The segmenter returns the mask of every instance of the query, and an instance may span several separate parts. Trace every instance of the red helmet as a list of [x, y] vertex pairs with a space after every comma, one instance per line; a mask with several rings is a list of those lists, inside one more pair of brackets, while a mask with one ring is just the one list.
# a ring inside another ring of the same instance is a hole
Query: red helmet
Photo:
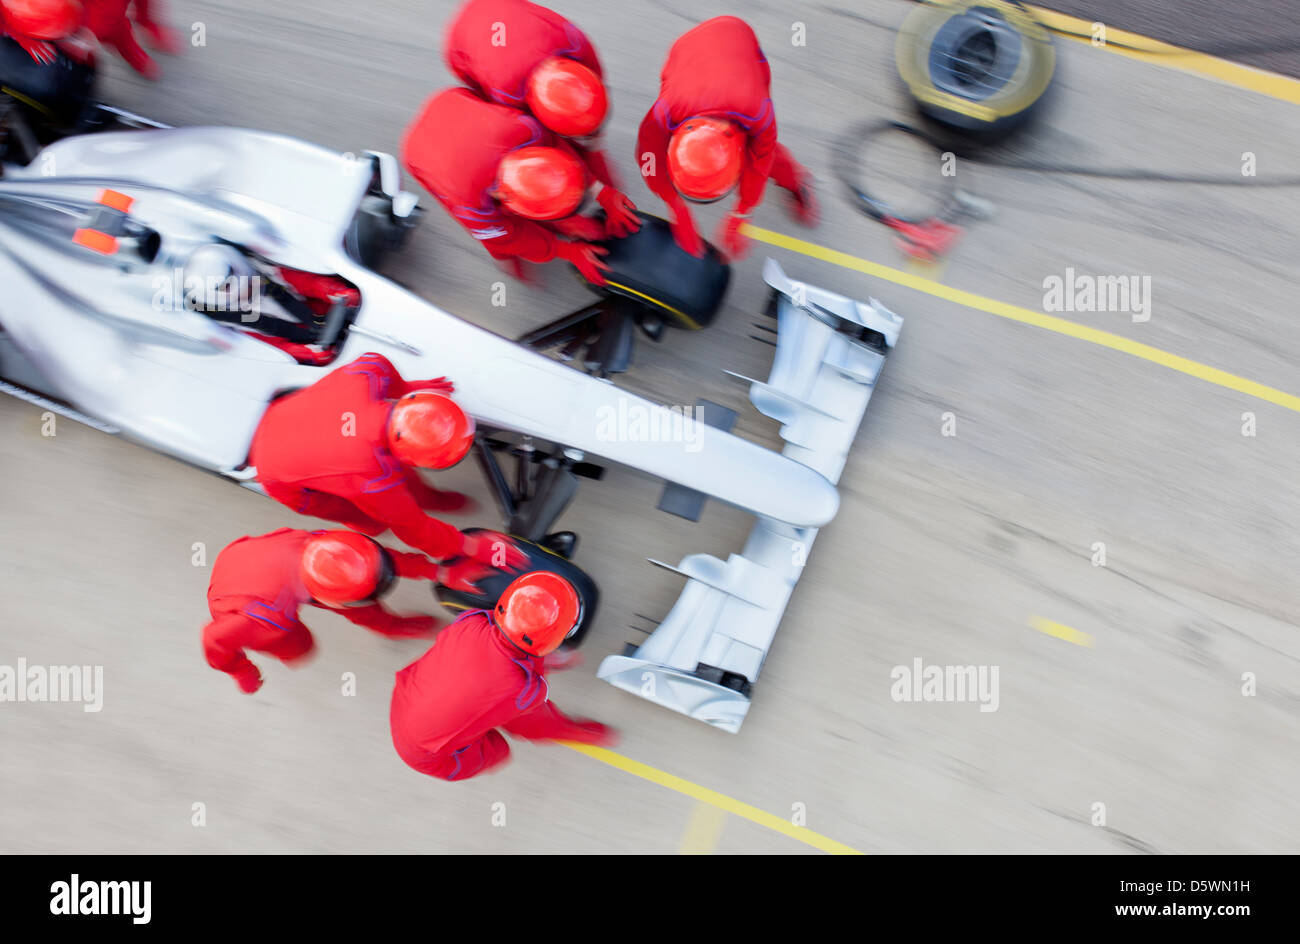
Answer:
[[511, 212], [523, 217], [536, 220], [553, 220], [568, 217], [577, 210], [587, 189], [587, 175], [581, 161], [570, 151], [554, 147], [528, 146], [510, 151], [501, 161], [494, 193]]
[[4, 30], [12, 34], [32, 39], [50, 41], [62, 39], [76, 31], [82, 22], [83, 11], [80, 3], [75, 0], [0, 0]]
[[673, 134], [668, 145], [668, 159], [670, 179], [678, 191], [688, 199], [706, 202], [720, 199], [736, 186], [742, 170], [747, 137], [741, 128], [728, 120], [706, 117], [695, 117], [685, 121]]
[[431, 391], [417, 391], [407, 395], [394, 404], [387, 426], [387, 438], [390, 451], [402, 463], [409, 466], [438, 469], [448, 468], [460, 462], [469, 451], [475, 437], [475, 422], [449, 396]]
[[530, 74], [527, 85], [526, 102], [533, 115], [545, 126], [557, 134], [568, 137], [583, 137], [594, 133], [604, 121], [608, 105], [607, 93], [601, 79], [587, 66], [568, 58], [553, 56], [542, 61]]
[[304, 584], [313, 599], [328, 606], [339, 606], [368, 600], [379, 595], [391, 581], [393, 576], [392, 564], [384, 550], [372, 539], [352, 531], [336, 530], [314, 535], [304, 547], [301, 558], [300, 573]]
[[494, 610], [496, 624], [515, 646], [533, 655], [545, 655], [555, 650], [578, 626], [582, 618], [582, 604], [576, 590], [570, 582], [552, 572], [537, 571], [524, 574], [514, 580], [502, 593]]

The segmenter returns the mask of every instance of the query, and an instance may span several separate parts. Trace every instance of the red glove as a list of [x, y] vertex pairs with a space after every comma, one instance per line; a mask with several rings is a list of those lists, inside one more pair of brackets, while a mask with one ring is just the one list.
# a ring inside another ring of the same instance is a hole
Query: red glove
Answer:
[[597, 196], [597, 201], [606, 213], [605, 235], [612, 237], [624, 237], [640, 229], [641, 221], [635, 210], [635, 205], [626, 195], [611, 187], [605, 185]]
[[491, 573], [491, 569], [474, 560], [465, 560], [449, 565], [443, 565], [439, 567], [435, 578], [436, 582], [451, 589], [463, 592], [477, 594], [482, 592], [475, 582]]
[[581, 667], [585, 662], [582, 653], [575, 650], [557, 650], [544, 657], [544, 668], [548, 671], [561, 671]]
[[561, 242], [556, 251], [556, 256], [574, 265], [585, 280], [595, 285], [606, 285], [604, 277], [600, 274], [601, 270], [608, 271], [608, 266], [600, 258], [608, 254], [608, 249], [585, 242]]
[[45, 41], [28, 39], [24, 37], [13, 36], [12, 39], [38, 63], [45, 65], [53, 63], [57, 57], [57, 50], [54, 44]]
[[684, 218], [680, 220], [674, 220], [670, 225], [671, 231], [675, 241], [682, 250], [696, 257], [703, 257], [705, 250], [704, 242], [695, 228], [693, 222], [688, 219]]
[[527, 266], [523, 259], [516, 257], [497, 260], [502, 269], [520, 281], [528, 285], [539, 285], [540, 281], [532, 266]]
[[508, 536], [492, 531], [485, 531], [472, 535], [465, 536], [460, 553], [473, 561], [501, 570], [521, 570], [528, 565], [528, 557], [517, 548]]
[[258, 668], [251, 664], [247, 669], [237, 672], [233, 676], [241, 691], [247, 694], [252, 694], [259, 690], [263, 683], [263, 678]]
[[416, 384], [408, 384], [408, 387], [413, 390], [436, 392], [451, 395], [455, 390], [454, 383], [445, 377], [438, 377], [427, 381], [420, 382]]
[[800, 171], [798, 181], [798, 189], [791, 194], [793, 217], [804, 226], [812, 227], [817, 225], [820, 217], [819, 208], [814, 194], [813, 181], [812, 175], [804, 169]]
[[137, 23], [145, 32], [153, 46], [160, 51], [170, 55], [179, 55], [183, 49], [184, 43], [180, 33], [174, 29], [156, 22], [137, 19]]
[[605, 236], [605, 226], [597, 220], [579, 215], [575, 215], [562, 220], [555, 221], [552, 225], [557, 232], [573, 240], [590, 241], [602, 240]]
[[751, 240], [741, 232], [741, 227], [748, 219], [748, 214], [731, 213], [725, 219], [719, 233], [719, 241], [726, 254], [732, 259], [738, 259], [746, 255], [751, 245]]
[[568, 738], [576, 742], [609, 748], [617, 744], [619, 737], [617, 730], [595, 721], [583, 721], [578, 723], [582, 732]]

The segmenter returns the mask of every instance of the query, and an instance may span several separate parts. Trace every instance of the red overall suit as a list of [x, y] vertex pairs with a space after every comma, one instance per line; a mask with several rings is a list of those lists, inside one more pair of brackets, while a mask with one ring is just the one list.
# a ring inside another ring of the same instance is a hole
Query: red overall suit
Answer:
[[584, 232], [573, 228], [575, 223], [595, 224], [589, 219], [576, 215], [564, 220], [537, 222], [512, 214], [489, 193], [496, 180], [501, 159], [515, 148], [535, 145], [574, 150], [567, 140], [553, 134], [530, 116], [512, 108], [484, 100], [467, 89], [457, 88], [435, 93], [407, 131], [402, 144], [403, 161], [411, 174], [498, 260], [550, 261], [558, 256], [567, 258], [565, 234], [582, 239], [599, 238], [599, 232]]
[[705, 21], [680, 37], [672, 46], [661, 74], [660, 95], [640, 125], [636, 158], [644, 171], [648, 154], [653, 156], [653, 173], [645, 173], [647, 186], [667, 203], [674, 216], [673, 233], [682, 249], [700, 256], [704, 245], [693, 222], [685, 199], [677, 192], [669, 175], [667, 147], [672, 133], [685, 121], [695, 116], [727, 118], [749, 133], [745, 164], [739, 183], [739, 201], [733, 213], [733, 223], [761, 202], [769, 176], [780, 187], [797, 194], [806, 172], [777, 139], [777, 127], [770, 92], [770, 68], [752, 29], [742, 19], [724, 15]]
[[[525, 96], [528, 78], [539, 63], [552, 56], [562, 56], [579, 62], [603, 79], [603, 71], [594, 47], [584, 33], [562, 16], [549, 9], [524, 0], [469, 0], [449, 24], [445, 36], [445, 55], [450, 70], [468, 86], [483, 97], [499, 104], [526, 110]], [[580, 145], [569, 139], [595, 179], [608, 186], [617, 188], [605, 153], [597, 147]]]
[[297, 512], [335, 521], [373, 537], [389, 529], [401, 540], [441, 561], [462, 550], [463, 536], [459, 530], [424, 513], [424, 509], [453, 510], [464, 497], [432, 489], [392, 455], [387, 446], [387, 424], [393, 400], [415, 390], [448, 390], [445, 379], [406, 382], [384, 356], [371, 352], [331, 372], [311, 386], [271, 402], [254, 436], [249, 457], [267, 494]]
[[603, 745], [613, 743], [615, 732], [600, 723], [570, 719], [548, 701], [545, 675], [548, 658], [527, 654], [513, 645], [495, 625], [486, 611], [469, 611], [441, 632], [435, 644], [425, 655], [397, 673], [390, 714], [393, 742], [398, 754], [413, 769], [443, 780], [465, 780], [505, 763], [511, 751], [498, 728], [530, 740], [570, 740]]
[[[245, 692], [253, 692], [260, 686], [260, 672], [244, 653], [246, 649], [268, 654], [288, 664], [301, 659], [313, 649], [313, 637], [299, 618], [300, 606], [309, 605], [332, 610], [354, 623], [388, 636], [424, 635], [438, 625], [432, 616], [402, 617], [389, 612], [380, 603], [334, 608], [312, 601], [299, 576], [303, 548], [315, 532], [284, 528], [263, 535], [241, 537], [223, 549], [215, 560], [207, 597], [212, 620], [203, 630], [202, 643], [209, 666], [233, 676]], [[435, 579], [437, 567], [422, 555], [388, 550], [397, 576]]]

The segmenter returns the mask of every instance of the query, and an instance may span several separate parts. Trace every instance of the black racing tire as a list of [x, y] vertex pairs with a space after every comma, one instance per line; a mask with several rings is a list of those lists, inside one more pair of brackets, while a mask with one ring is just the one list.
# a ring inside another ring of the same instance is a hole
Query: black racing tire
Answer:
[[610, 268], [605, 274], [608, 283], [606, 287], [590, 286], [597, 291], [626, 297], [664, 317], [667, 323], [692, 330], [703, 328], [713, 321], [724, 299], [730, 281], [730, 267], [714, 247], [707, 244], [704, 256], [696, 258], [680, 249], [673, 238], [669, 224], [661, 218], [641, 213], [642, 225], [638, 231], [626, 237], [612, 239], [602, 243], [610, 252], [602, 259]]
[[409, 220], [399, 220], [393, 217], [391, 198], [383, 194], [370, 193], [365, 196], [345, 236], [344, 243], [346, 250], [351, 257], [369, 269], [377, 271], [386, 259], [404, 246], [411, 230], [419, 218], [418, 210]]
[[[492, 609], [502, 593], [519, 573], [539, 570], [552, 572], [566, 579], [576, 588], [583, 605], [583, 617], [577, 628], [565, 641], [562, 648], [571, 649], [579, 646], [594, 621], [599, 602], [599, 591], [594, 581], [587, 573], [565, 558], [539, 545], [511, 535], [511, 540], [530, 559], [524, 571], [512, 573], [497, 570], [476, 582], [482, 593], [472, 594], [438, 585], [433, 586], [434, 596], [442, 606], [457, 612], [479, 609]], [[471, 528], [464, 531], [468, 536], [487, 529]], [[445, 562], [449, 564], [458, 563], [459, 558]]]
[[946, 4], [922, 2], [905, 20], [896, 39], [895, 54], [897, 69], [910, 95], [923, 115], [945, 127], [987, 139], [1004, 135], [1021, 126], [1037, 110], [1056, 73], [1056, 53], [1048, 30], [1020, 3], [1003, 0], [955, 0]]

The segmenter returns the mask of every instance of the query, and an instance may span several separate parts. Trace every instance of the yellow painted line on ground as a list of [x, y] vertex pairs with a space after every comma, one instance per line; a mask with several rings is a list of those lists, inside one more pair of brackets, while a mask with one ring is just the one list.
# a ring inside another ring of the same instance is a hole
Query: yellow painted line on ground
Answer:
[[624, 772], [708, 804], [724, 812], [740, 817], [831, 854], [861, 855], [860, 851], [801, 826], [796, 826], [787, 820], [730, 797], [627, 757], [605, 748], [566, 741], [565, 746]]
[[1044, 634], [1081, 646], [1090, 648], [1094, 647], [1094, 637], [1088, 634], [1063, 624], [1039, 617], [1033, 617], [1030, 622], [1031, 627]]
[[1299, 412], [1300, 397], [1205, 364], [1191, 360], [1116, 334], [951, 287], [928, 278], [857, 257], [769, 230], [745, 224], [745, 232], [756, 240], [869, 275], [964, 306], [1128, 354], [1222, 387]]
[[696, 803], [678, 849], [678, 855], [708, 855], [714, 852], [718, 844], [728, 814], [714, 805], [701, 801]]
[[[1105, 42], [1094, 47], [1153, 64], [1211, 78], [1270, 97], [1300, 105], [1300, 80], [1265, 70], [1227, 60], [1106, 25]], [[1031, 5], [1030, 10], [1046, 27], [1066, 32], [1058, 33], [1062, 38], [1092, 45], [1092, 22]], [[1066, 35], [1081, 32], [1082, 36]]]

